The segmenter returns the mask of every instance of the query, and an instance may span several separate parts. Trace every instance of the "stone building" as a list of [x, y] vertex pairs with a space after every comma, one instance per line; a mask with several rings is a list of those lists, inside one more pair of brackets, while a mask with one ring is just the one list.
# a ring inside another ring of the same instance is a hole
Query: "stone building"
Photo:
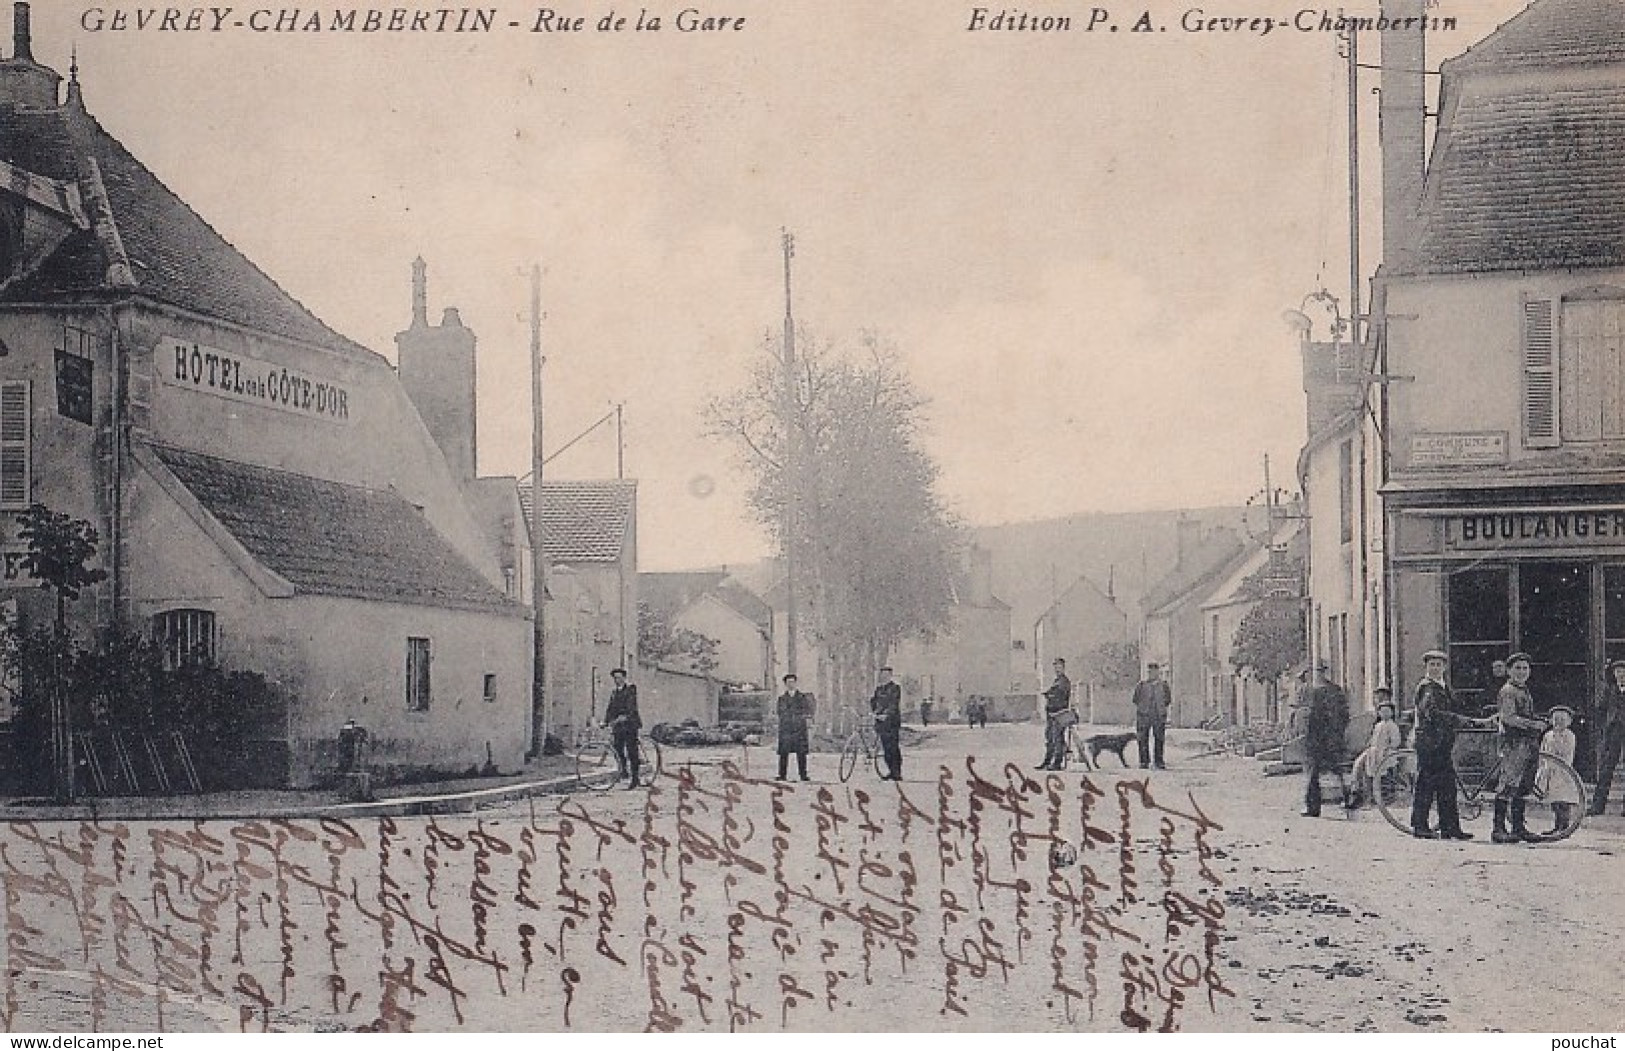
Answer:
[[[82, 640], [116, 631], [151, 635], [175, 661], [204, 661], [267, 674], [287, 704], [281, 731], [261, 749], [277, 780], [308, 784], [332, 768], [339, 726], [352, 717], [372, 734], [374, 765], [403, 769], [519, 766], [528, 740], [531, 623], [528, 609], [505, 589], [504, 568], [464, 492], [473, 462], [451, 466], [389, 361], [332, 330], [258, 269], [162, 183], [89, 113], [77, 73], [67, 81], [32, 58], [27, 4], [15, 5], [15, 53], [0, 66], [0, 531], [15, 556], [18, 514], [36, 502], [94, 524], [107, 579], [75, 605], [75, 632]], [[49, 617], [50, 598], [15, 574], [6, 581], [23, 628]]]

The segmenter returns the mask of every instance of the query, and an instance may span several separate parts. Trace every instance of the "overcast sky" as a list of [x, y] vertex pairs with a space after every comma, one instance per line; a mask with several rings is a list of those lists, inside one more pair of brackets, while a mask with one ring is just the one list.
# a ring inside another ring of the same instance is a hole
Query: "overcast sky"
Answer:
[[[542, 265], [550, 450], [624, 401], [628, 474], [640, 480], [642, 568], [739, 562], [766, 553], [768, 540], [748, 519], [732, 450], [701, 435], [700, 409], [711, 394], [739, 383], [782, 316], [780, 226], [794, 231], [797, 319], [837, 340], [871, 327], [897, 344], [932, 403], [929, 436], [950, 506], [970, 523], [990, 523], [1073, 513], [1239, 503], [1260, 487], [1264, 453], [1287, 483], [1304, 430], [1297, 347], [1279, 315], [1323, 282], [1347, 302], [1344, 70], [1331, 33], [1189, 34], [1179, 26], [1186, 4], [1155, 2], [1148, 11], [1167, 33], [1127, 33], [1142, 8], [1113, 12], [1124, 32], [1083, 34], [1087, 4], [1031, 4], [1029, 13], [1073, 16], [1071, 34], [967, 32], [972, 3], [754, 0], [704, 10], [748, 19], [743, 32], [677, 34], [678, 3], [561, 2], [567, 15], [661, 15], [661, 32], [533, 34], [537, 6], [503, 2], [491, 34], [91, 32], [80, 21], [93, 4], [35, 4], [35, 57], [64, 71], [76, 43], [86, 104], [116, 136], [230, 240], [334, 328], [394, 359], [393, 337], [410, 319], [410, 260], [428, 260], [431, 319], [453, 305], [479, 336], [481, 472], [523, 474], [529, 467], [528, 266]], [[1430, 65], [1463, 49], [1524, 7], [1522, 0], [1440, 0], [1432, 13], [1459, 18], [1458, 30], [1430, 38]], [[615, 448], [606, 431], [556, 460], [554, 477], [612, 477]], [[1367, 190], [1376, 193], [1375, 71], [1362, 79]], [[1292, 18], [1301, 3], [1205, 4], [1206, 11]], [[1368, 268], [1379, 259], [1374, 195], [1363, 252]], [[1362, 38], [1362, 60], [1378, 61], [1375, 35]]]

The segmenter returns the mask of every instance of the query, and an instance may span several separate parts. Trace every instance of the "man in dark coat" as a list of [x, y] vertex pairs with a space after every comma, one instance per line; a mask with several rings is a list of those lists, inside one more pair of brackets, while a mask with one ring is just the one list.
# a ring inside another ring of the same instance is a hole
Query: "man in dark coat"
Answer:
[[1345, 691], [1330, 679], [1326, 665], [1317, 665], [1315, 685], [1306, 694], [1305, 751], [1304, 765], [1306, 777], [1303, 817], [1320, 817], [1322, 802], [1320, 780], [1323, 773], [1329, 771], [1336, 775], [1344, 801], [1350, 797], [1341, 767], [1345, 750], [1344, 737], [1349, 719], [1349, 706]]
[[1597, 787], [1588, 812], [1593, 815], [1605, 814], [1615, 770], [1625, 752], [1625, 660], [1615, 660], [1608, 663], [1606, 676], [1607, 682], [1599, 698], [1596, 723], [1596, 741], [1598, 754]]
[[1044, 770], [1062, 770], [1066, 759], [1066, 719], [1070, 716], [1072, 685], [1066, 674], [1066, 665], [1064, 659], [1056, 658], [1053, 663], [1055, 678], [1050, 687], [1044, 692], [1046, 721], [1045, 732], [1045, 753], [1043, 761], [1036, 768]]
[[883, 780], [902, 781], [902, 759], [900, 743], [901, 719], [901, 687], [892, 680], [893, 670], [889, 667], [882, 667], [879, 672], [881, 680], [870, 700], [870, 706], [875, 722], [875, 727], [887, 768], [887, 773], [881, 776]]
[[1139, 765], [1143, 770], [1152, 764], [1157, 769], [1165, 769], [1164, 748], [1168, 712], [1171, 706], [1171, 690], [1169, 684], [1161, 679], [1161, 667], [1156, 661], [1147, 664], [1147, 677], [1136, 685], [1132, 699], [1136, 714], [1136, 727]]
[[[1443, 680], [1447, 659], [1442, 651], [1432, 650], [1423, 655], [1424, 677], [1415, 691], [1415, 725], [1414, 746], [1417, 757], [1417, 778], [1411, 817], [1412, 835], [1418, 838], [1467, 840], [1473, 837], [1460, 827], [1457, 801], [1458, 783], [1452, 755], [1457, 730], [1475, 722], [1455, 712], [1453, 695]], [[1429, 828], [1429, 812], [1436, 802], [1440, 828], [1436, 833]]]
[[640, 757], [637, 740], [641, 725], [636, 686], [628, 682], [627, 671], [617, 667], [610, 672], [614, 687], [605, 711], [605, 725], [610, 728], [612, 735], [612, 747], [622, 775], [630, 774], [629, 788], [639, 788]]
[[784, 691], [777, 699], [778, 737], [778, 781], [787, 781], [788, 760], [791, 754], [796, 756], [800, 780], [809, 781], [807, 762], [809, 747], [809, 721], [813, 713], [813, 699], [797, 689], [797, 675], [788, 674], [783, 677]]

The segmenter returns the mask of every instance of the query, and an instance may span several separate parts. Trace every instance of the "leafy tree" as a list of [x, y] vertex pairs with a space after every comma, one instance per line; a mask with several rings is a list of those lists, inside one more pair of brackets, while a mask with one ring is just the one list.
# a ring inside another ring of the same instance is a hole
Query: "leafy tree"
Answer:
[[664, 614], [641, 602], [637, 606], [638, 620], [638, 653], [642, 659], [657, 662], [685, 664], [692, 670], [709, 676], [718, 666], [717, 650], [720, 644], [718, 640], [684, 628], [673, 628]]
[[1085, 679], [1091, 684], [1107, 688], [1120, 688], [1134, 685], [1138, 682], [1140, 666], [1138, 645], [1132, 641], [1118, 642], [1107, 641], [1096, 646], [1085, 655]]
[[1261, 599], [1242, 619], [1237, 628], [1230, 659], [1237, 671], [1246, 673], [1266, 687], [1270, 712], [1277, 710], [1279, 679], [1305, 658], [1307, 643], [1299, 599], [1274, 594]]
[[742, 389], [711, 403], [707, 413], [710, 434], [733, 442], [753, 480], [750, 506], [783, 549], [788, 518], [801, 630], [827, 652], [832, 661], [837, 695], [866, 693], [874, 673], [901, 639], [918, 636], [929, 639], [949, 618], [960, 543], [957, 530], [936, 492], [938, 467], [920, 445], [919, 431], [926, 402], [911, 384], [895, 351], [870, 335], [848, 352], [798, 336], [802, 352], [792, 384], [776, 352], [763, 357]]
[[19, 533], [29, 547], [22, 566], [55, 595], [56, 606], [53, 630], [54, 640], [51, 679], [51, 751], [55, 773], [53, 794], [58, 801], [71, 800], [75, 792], [71, 721], [62, 652], [67, 644], [67, 603], [78, 598], [84, 589], [106, 579], [106, 571], [90, 566], [100, 541], [96, 530], [87, 522], [56, 512], [40, 504], [33, 504], [21, 516]]

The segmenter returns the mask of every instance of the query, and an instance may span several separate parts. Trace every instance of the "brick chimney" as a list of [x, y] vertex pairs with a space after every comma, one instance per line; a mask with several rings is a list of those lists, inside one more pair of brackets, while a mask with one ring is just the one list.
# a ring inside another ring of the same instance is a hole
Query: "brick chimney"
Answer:
[[1381, 31], [1381, 86], [1379, 108], [1379, 135], [1382, 159], [1382, 199], [1383, 257], [1386, 264], [1404, 270], [1422, 197], [1426, 160], [1425, 127], [1425, 0], [1382, 0], [1381, 13], [1389, 27]]
[[398, 373], [402, 386], [440, 448], [454, 476], [463, 482], [474, 480], [477, 469], [476, 334], [464, 325], [456, 308], [445, 307], [440, 325], [430, 325], [427, 320], [427, 290], [426, 265], [420, 257], [412, 265], [412, 320], [410, 328], [397, 334]]
[[62, 79], [56, 72], [35, 62], [32, 52], [30, 14], [30, 4], [18, 1], [14, 6], [14, 57], [0, 62], [0, 104], [40, 109], [57, 107], [58, 102], [58, 88]]

